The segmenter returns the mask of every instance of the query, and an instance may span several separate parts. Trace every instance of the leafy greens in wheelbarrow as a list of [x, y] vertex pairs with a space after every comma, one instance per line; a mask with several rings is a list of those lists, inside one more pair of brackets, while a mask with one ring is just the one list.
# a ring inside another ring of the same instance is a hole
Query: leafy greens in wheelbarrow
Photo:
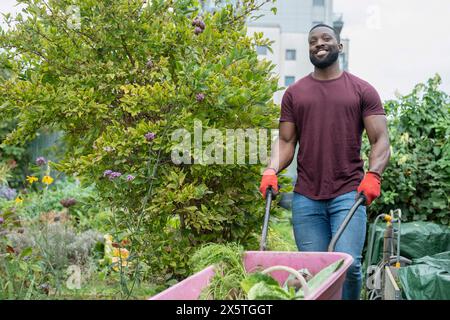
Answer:
[[[267, 269], [258, 271], [253, 273], [247, 273], [243, 264], [243, 257], [244, 251], [241, 246], [234, 244], [209, 244], [199, 249], [191, 259], [191, 265], [195, 271], [199, 271], [211, 265], [216, 265], [216, 273], [209, 285], [205, 289], [199, 299], [211, 299], [222, 300], [237, 299], [260, 300], [295, 300], [302, 299], [316, 290], [335, 272], [343, 265], [344, 260], [341, 259], [329, 265], [313, 276], [305, 269], [295, 270], [286, 266], [273, 266]], [[274, 278], [268, 274], [274, 271], [282, 270], [292, 273], [282, 287]]]

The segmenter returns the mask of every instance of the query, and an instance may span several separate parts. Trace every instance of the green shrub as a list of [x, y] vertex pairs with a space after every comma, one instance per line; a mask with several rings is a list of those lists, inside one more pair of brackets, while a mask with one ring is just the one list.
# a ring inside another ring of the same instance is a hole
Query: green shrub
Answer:
[[[0, 300], [13, 299], [18, 299], [22, 300], [43, 298], [44, 294], [39, 287], [43, 280], [44, 279], [42, 265], [39, 260], [32, 256], [32, 248], [28, 248], [20, 254], [0, 252]], [[3, 247], [0, 242], [0, 248], [3, 249]]]
[[[10, 169], [11, 176], [8, 180], [10, 186], [16, 188], [22, 185], [24, 179], [27, 173], [28, 163], [30, 160], [30, 156], [27, 150], [29, 143], [25, 143], [24, 145], [0, 145], [0, 167], [3, 165], [7, 165]], [[13, 60], [6, 55], [0, 54], [0, 85], [13, 77], [16, 67], [14, 64]], [[2, 142], [11, 131], [13, 131], [17, 124], [17, 120], [13, 117], [5, 117], [2, 111], [1, 101], [0, 103], [0, 112], [2, 115], [0, 119], [0, 142]], [[0, 169], [0, 187], [1, 185], [1, 171]]]
[[[20, 196], [24, 201], [17, 205], [13, 199], [9, 200], [0, 197], [0, 212], [9, 208], [13, 208], [19, 217], [24, 220], [37, 219], [42, 215], [53, 212], [57, 213], [66, 212], [69, 216], [75, 227], [79, 230], [95, 229], [106, 233], [110, 232], [112, 227], [111, 220], [111, 212], [107, 205], [102, 202], [96, 190], [95, 185], [82, 186], [76, 179], [63, 179], [51, 184], [48, 189], [42, 191], [41, 186], [35, 188], [36, 182], [32, 185], [31, 189], [28, 183], [28, 189], [23, 190]], [[68, 200], [73, 201], [73, 204], [65, 208], [63, 204]]]
[[[10, 172], [10, 176], [8, 180], [10, 186], [16, 188], [22, 186], [25, 177], [27, 173], [28, 163], [31, 160], [27, 151], [28, 143], [22, 146], [18, 145], [0, 145], [0, 168], [3, 166], [8, 167]], [[0, 142], [4, 140], [9, 133], [15, 128], [16, 121], [12, 120], [4, 120], [2, 114], [2, 118], [0, 121]], [[0, 185], [2, 184], [1, 173], [0, 169]], [[2, 79], [0, 75], [0, 84]], [[1, 106], [0, 111], [1, 113]]]
[[36, 253], [40, 255], [47, 265], [48, 270], [52, 270], [64, 271], [68, 266], [72, 264], [80, 266], [86, 265], [89, 261], [90, 256], [96, 244], [103, 241], [103, 236], [98, 232], [93, 230], [89, 230], [79, 233], [70, 226], [60, 222], [55, 223], [41, 224], [34, 223], [28, 226], [19, 232], [10, 232], [7, 236], [8, 242], [16, 251], [20, 252], [29, 247], [35, 248]]
[[15, 229], [17, 229], [20, 224], [16, 214], [11, 210], [0, 212], [0, 300], [13, 299], [35, 299], [40, 297], [39, 286], [44, 280], [44, 270], [43, 265], [38, 257], [33, 252], [34, 248], [30, 245], [23, 246], [21, 251], [16, 250], [7, 236]]
[[[383, 176], [381, 198], [373, 203], [370, 208], [371, 216], [388, 212], [392, 209], [401, 208], [404, 220], [428, 220], [446, 224], [450, 224], [450, 102], [449, 95], [437, 88], [441, 82], [441, 78], [437, 75], [423, 84], [418, 84], [410, 94], [401, 97], [397, 100], [386, 101], [385, 106], [389, 121], [389, 128], [392, 150], [390, 162]], [[364, 154], [368, 153], [367, 139], [364, 148]]]
[[72, 227], [68, 221], [43, 221], [39, 219], [27, 220], [20, 219], [16, 212], [9, 210], [1, 213], [0, 234], [0, 299], [32, 299], [50, 297], [58, 297], [62, 289], [66, 287], [69, 280], [68, 268], [77, 268], [80, 272], [80, 282], [90, 280], [92, 274], [99, 269], [97, 261], [100, 256], [96, 253], [97, 247], [103, 244], [103, 235], [97, 231], [89, 230], [78, 232]]
[[[189, 271], [186, 262], [195, 247], [203, 243], [234, 241], [257, 247], [254, 231], [260, 232], [264, 204], [258, 192], [260, 165], [176, 165], [171, 160], [171, 151], [178, 142], [171, 141], [170, 134], [183, 127], [191, 132], [196, 119], [202, 121], [203, 129], [276, 128], [279, 109], [272, 102], [273, 93], [278, 90], [277, 79], [272, 72], [274, 65], [258, 59], [255, 45], [271, 45], [260, 33], [251, 38], [246, 35], [245, 23], [258, 6], [254, 0], [244, 0], [239, 8], [229, 5], [211, 14], [206, 12], [202, 18], [207, 27], [203, 30], [195, 29], [191, 22], [199, 13], [197, 0], [170, 1], [154, 0], [144, 7], [143, 1], [133, 0], [96, 1], [79, 0], [74, 3], [79, 6], [82, 19], [80, 28], [70, 28], [62, 18], [67, 10], [65, 2], [50, 2], [51, 12], [42, 0], [25, 0], [27, 17], [19, 18], [15, 28], [0, 36], [0, 47], [9, 48], [2, 54], [21, 58], [13, 69], [24, 77], [14, 77], [0, 87], [0, 102], [4, 102], [2, 112], [8, 117], [16, 116], [19, 120], [16, 130], [8, 136], [7, 144], [21, 143], [34, 137], [39, 128], [47, 126], [64, 132], [67, 149], [65, 158], [53, 167], [67, 174], [75, 174], [86, 183], [95, 183], [103, 200], [114, 208], [115, 237], [129, 236], [132, 244], [132, 256], [147, 263], [150, 268], [147, 274], [185, 277]], [[22, 61], [28, 61], [26, 69]]]

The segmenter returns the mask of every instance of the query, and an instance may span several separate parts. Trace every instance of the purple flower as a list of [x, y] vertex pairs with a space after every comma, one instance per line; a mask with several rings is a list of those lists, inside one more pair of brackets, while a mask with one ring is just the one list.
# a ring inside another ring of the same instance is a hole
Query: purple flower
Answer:
[[192, 22], [192, 26], [198, 27], [203, 30], [204, 30], [206, 26], [205, 25], [205, 24], [200, 17], [196, 17]]
[[107, 146], [103, 148], [104, 151], [109, 153], [110, 152], [111, 152], [115, 149], [111, 148], [113, 147]]
[[127, 180], [128, 181], [132, 181], [136, 178], [132, 175], [127, 175], [126, 181]]
[[197, 27], [194, 29], [194, 33], [197, 35], [203, 32], [203, 29], [199, 28], [201, 27]]
[[17, 194], [16, 190], [8, 187], [7, 185], [3, 185], [1, 186], [0, 187], [0, 199], [3, 198], [8, 200], [12, 200], [16, 198]]
[[107, 177], [111, 180], [113, 180], [121, 176], [122, 174], [119, 172], [113, 172]]
[[196, 96], [196, 98], [197, 102], [201, 102], [205, 99], [205, 95], [202, 93], [198, 93]]
[[193, 18], [192, 25], [193, 26], [198, 26], [198, 24], [200, 20], [197, 16], [194, 20]]
[[150, 132], [149, 132], [144, 135], [146, 140], [150, 142], [151, 141], [155, 138], [156, 135], [154, 133]]
[[0, 224], [3, 224], [4, 222], [4, 218], [2, 217], [0, 217]]
[[112, 180], [117, 178], [121, 176], [122, 174], [120, 172], [116, 172], [111, 170], [105, 170], [103, 174], [103, 176], [109, 178], [109, 180]]
[[47, 162], [47, 160], [43, 157], [39, 157], [36, 159], [36, 163], [38, 166], [42, 166], [46, 164]]
[[103, 177], [108, 177], [114, 172], [111, 170], [105, 170], [103, 174]]

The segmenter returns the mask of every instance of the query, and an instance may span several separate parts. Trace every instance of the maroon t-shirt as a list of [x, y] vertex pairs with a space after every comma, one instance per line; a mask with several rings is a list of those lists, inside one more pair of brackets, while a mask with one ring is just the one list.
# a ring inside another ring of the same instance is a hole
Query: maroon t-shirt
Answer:
[[299, 80], [289, 87], [284, 94], [282, 101], [280, 122], [286, 121], [295, 123], [299, 142], [299, 147], [297, 161], [297, 169], [298, 177], [294, 191], [315, 200], [330, 199], [350, 191], [356, 190], [364, 175], [363, 166], [363, 161], [360, 154], [362, 134], [364, 129], [363, 118], [372, 115], [385, 115], [381, 100], [376, 90], [367, 82], [345, 71], [339, 77], [331, 80], [318, 80], [313, 78], [311, 74]]

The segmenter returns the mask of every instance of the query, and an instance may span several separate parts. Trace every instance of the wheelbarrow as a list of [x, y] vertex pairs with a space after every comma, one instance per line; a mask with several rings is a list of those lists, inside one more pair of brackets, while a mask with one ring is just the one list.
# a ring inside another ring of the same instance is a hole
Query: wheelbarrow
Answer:
[[[306, 268], [313, 275], [317, 273], [324, 268], [337, 261], [343, 259], [343, 265], [311, 293], [305, 283], [304, 279], [299, 279], [302, 284], [305, 295], [304, 300], [340, 300], [342, 295], [342, 288], [345, 280], [346, 272], [354, 260], [349, 254], [337, 252], [334, 252], [335, 245], [345, 229], [356, 210], [365, 200], [363, 194], [358, 198], [329, 244], [328, 252], [299, 252], [277, 251], [265, 251], [271, 204], [273, 196], [273, 191], [269, 187], [266, 197], [266, 206], [261, 240], [260, 245], [260, 251], [246, 251], [243, 256], [243, 263], [247, 272], [252, 272], [264, 268], [266, 273], [270, 273], [272, 277], [282, 285], [288, 278], [291, 273], [299, 277], [297, 270]], [[150, 300], [197, 300], [205, 287], [207, 287], [215, 273], [215, 266], [209, 266], [173, 286], [150, 298]], [[279, 268], [276, 266], [282, 266], [285, 268]]]

